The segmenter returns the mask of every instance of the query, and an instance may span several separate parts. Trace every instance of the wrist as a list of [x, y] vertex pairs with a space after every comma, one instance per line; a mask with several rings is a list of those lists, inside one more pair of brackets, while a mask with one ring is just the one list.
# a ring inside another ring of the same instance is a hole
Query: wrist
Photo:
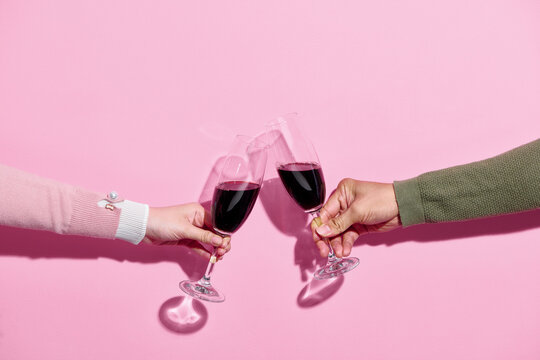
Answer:
[[403, 226], [405, 227], [426, 222], [422, 200], [420, 192], [417, 178], [413, 178], [408, 180], [394, 182], [394, 188], [395, 198], [398, 205], [398, 210], [399, 218]]
[[156, 237], [156, 231], [154, 230], [158, 227], [153, 223], [155, 223], [156, 215], [157, 208], [153, 207], [149, 207], [147, 223], [146, 230], [146, 237], [152, 239]]
[[393, 216], [399, 217], [399, 207], [394, 186], [394, 184], [392, 183], [387, 183], [389, 184], [385, 184], [387, 188], [387, 192], [388, 202]]

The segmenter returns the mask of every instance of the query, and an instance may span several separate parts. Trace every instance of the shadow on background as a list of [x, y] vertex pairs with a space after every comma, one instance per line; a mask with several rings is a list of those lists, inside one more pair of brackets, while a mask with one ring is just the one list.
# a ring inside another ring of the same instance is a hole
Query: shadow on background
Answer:
[[308, 226], [308, 216], [290, 197], [284, 188], [279, 178], [274, 178], [265, 181], [262, 188], [259, 196], [266, 212], [271, 221], [279, 231], [288, 236], [292, 236], [296, 238], [295, 251], [295, 264], [299, 266], [300, 276], [302, 281], [308, 281], [308, 273], [313, 273], [318, 266], [325, 264], [325, 259], [321, 258], [315, 246], [312, 238], [311, 231]]
[[[48, 232], [0, 226], [0, 256], [18, 256], [32, 259], [45, 258], [92, 259], [106, 258], [122, 262], [152, 263], [169, 262], [176, 263], [191, 280], [197, 280], [203, 275], [208, 261], [194, 253], [188, 248], [183, 246], [155, 245], [140, 244], [136, 246], [121, 240], [116, 240], [63, 235]], [[190, 298], [181, 296], [169, 299], [162, 304], [158, 313], [160, 321], [167, 329], [180, 334], [187, 334], [200, 330], [206, 323], [208, 316], [208, 312], [202, 302]], [[211, 200], [214, 188], [217, 183], [224, 157], [218, 159], [212, 168], [201, 194], [200, 202], [209, 210]]]
[[402, 229], [398, 229], [387, 233], [371, 234], [364, 235], [359, 238], [354, 246], [366, 245], [375, 246], [383, 245], [390, 246], [407, 241], [426, 242], [468, 238], [485, 235], [493, 235], [510, 233], [523, 231], [540, 227], [540, 210], [534, 210], [532, 211], [519, 213], [479, 219], [459, 222], [432, 224], [425, 224]]
[[158, 312], [158, 317], [161, 323], [166, 329], [179, 334], [186, 334], [193, 333], [203, 328], [207, 321], [208, 317], [208, 312], [205, 306], [199, 301], [189, 296], [172, 297], [163, 303]]
[[[208, 312], [205, 306], [202, 302], [187, 295], [170, 298], [162, 304], [158, 312], [158, 319], [165, 328], [177, 334], [188, 334], [196, 332], [204, 327], [208, 318]], [[217, 159], [211, 169], [199, 197], [199, 203], [204, 207], [205, 211], [210, 212], [212, 199], [215, 187], [218, 183], [220, 174], [227, 157], [223, 156]], [[199, 280], [204, 274], [207, 264], [207, 260], [202, 260], [197, 264], [198, 268], [193, 270], [191, 274], [188, 274], [190, 280]], [[210, 253], [212, 250], [209, 246], [205, 246]]]
[[276, 228], [285, 235], [295, 237], [296, 241], [294, 249], [295, 264], [299, 267], [301, 281], [310, 281], [300, 292], [297, 298], [297, 302], [300, 307], [311, 307], [320, 304], [336, 293], [342, 285], [344, 281], [344, 277], [323, 281], [313, 280], [312, 276], [316, 269], [322, 266], [326, 263], [326, 259], [321, 258], [313, 241], [308, 222], [309, 215], [305, 213], [290, 197], [284, 188], [279, 178], [272, 178], [264, 182], [259, 197], [268, 216]]
[[[425, 224], [383, 233], [362, 235], [356, 242], [355, 246], [367, 245], [372, 246], [384, 245], [389, 246], [409, 241], [424, 242], [452, 240], [487, 235], [503, 234], [523, 231], [540, 227], [540, 209], [532, 211], [460, 222], [432, 224]], [[327, 260], [321, 258], [314, 244], [308, 224], [308, 216], [294, 202], [283, 187], [279, 178], [272, 178], [264, 182], [260, 195], [263, 206], [268, 216], [276, 228], [285, 235], [296, 237], [295, 252], [295, 264], [299, 266], [301, 281], [307, 281], [317, 268], [324, 265]], [[311, 307], [320, 304], [336, 293], [343, 284], [343, 276], [328, 282], [311, 281], [302, 289], [297, 298], [297, 302], [300, 307]]]
[[31, 259], [40, 258], [94, 259], [107, 258], [119, 261], [126, 261], [144, 263], [151, 263], [168, 262], [177, 263], [188, 276], [195, 277], [200, 273], [199, 268], [204, 265], [205, 260], [194, 254], [187, 248], [180, 246], [169, 246], [165, 245], [159, 246], [141, 244], [136, 246], [121, 240], [104, 239], [62, 235], [49, 232], [23, 229], [0, 226], [0, 256], [17, 256], [26, 257]]
[[[197, 279], [202, 276], [206, 263], [206, 259], [194, 254], [187, 247], [163, 245], [159, 246], [142, 244], [136, 246], [121, 240], [116, 240], [59, 235], [54, 233], [6, 227], [0, 227], [0, 256], [17, 256], [26, 257], [31, 259], [44, 258], [92, 259], [107, 258], [119, 261], [126, 261], [144, 263], [153, 263], [168, 262], [177, 263], [190, 279]], [[159, 318], [167, 329], [180, 334], [187, 334], [200, 330], [205, 324], [209, 314], [203, 304], [197, 301], [179, 301], [184, 298], [175, 297], [166, 301], [161, 307], [159, 313]]]
[[297, 303], [299, 307], [307, 308], [315, 306], [323, 302], [329, 298], [336, 293], [343, 284], [345, 276], [338, 276], [338, 277], [329, 279], [319, 280], [312, 278], [310, 282], [304, 287], [298, 295], [297, 299]]

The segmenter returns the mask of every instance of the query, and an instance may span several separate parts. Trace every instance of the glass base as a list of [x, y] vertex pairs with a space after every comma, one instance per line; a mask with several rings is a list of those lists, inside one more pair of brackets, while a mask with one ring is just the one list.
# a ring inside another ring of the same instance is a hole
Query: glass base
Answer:
[[225, 296], [210, 284], [206, 285], [201, 284], [199, 281], [191, 281], [185, 280], [181, 282], [180, 281], [179, 286], [182, 291], [191, 296], [198, 299], [211, 302], [222, 302], [225, 300]]
[[346, 258], [339, 259], [331, 263], [327, 263], [324, 267], [317, 270], [314, 274], [314, 278], [317, 280], [331, 279], [332, 278], [343, 275], [343, 274], [352, 270], [359, 264], [359, 259], [355, 257], [348, 257]]

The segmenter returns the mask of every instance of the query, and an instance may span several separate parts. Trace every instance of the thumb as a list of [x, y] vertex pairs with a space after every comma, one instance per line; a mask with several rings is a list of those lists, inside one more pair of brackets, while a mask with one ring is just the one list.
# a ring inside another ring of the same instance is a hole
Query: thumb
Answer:
[[189, 225], [183, 232], [186, 238], [198, 241], [198, 242], [208, 244], [216, 247], [222, 245], [223, 239], [219, 236], [210, 231], [202, 229], [192, 225]]
[[354, 223], [353, 215], [349, 208], [348, 210], [341, 214], [331, 219], [326, 223], [316, 228], [316, 232], [320, 235], [326, 237], [336, 236], [337, 235], [344, 232], [346, 230]]

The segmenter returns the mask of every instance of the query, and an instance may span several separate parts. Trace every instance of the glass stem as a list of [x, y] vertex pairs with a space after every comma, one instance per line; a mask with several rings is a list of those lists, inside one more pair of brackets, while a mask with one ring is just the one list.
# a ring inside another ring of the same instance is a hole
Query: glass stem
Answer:
[[214, 246], [212, 254], [207, 266], [205, 273], [201, 279], [199, 280], [199, 284], [205, 286], [209, 286], [211, 285], [210, 281], [212, 272], [213, 272], [217, 259], [216, 255], [217, 249]]
[[[327, 238], [324, 238], [325, 241], [329, 248], [329, 252], [327, 260], [327, 264], [329, 264], [333, 263], [337, 261], [337, 257], [336, 257], [333, 249], [330, 243]], [[320, 210], [319, 212], [318, 210], [311, 213], [310, 214], [313, 218], [314, 219], [320, 216]]]

